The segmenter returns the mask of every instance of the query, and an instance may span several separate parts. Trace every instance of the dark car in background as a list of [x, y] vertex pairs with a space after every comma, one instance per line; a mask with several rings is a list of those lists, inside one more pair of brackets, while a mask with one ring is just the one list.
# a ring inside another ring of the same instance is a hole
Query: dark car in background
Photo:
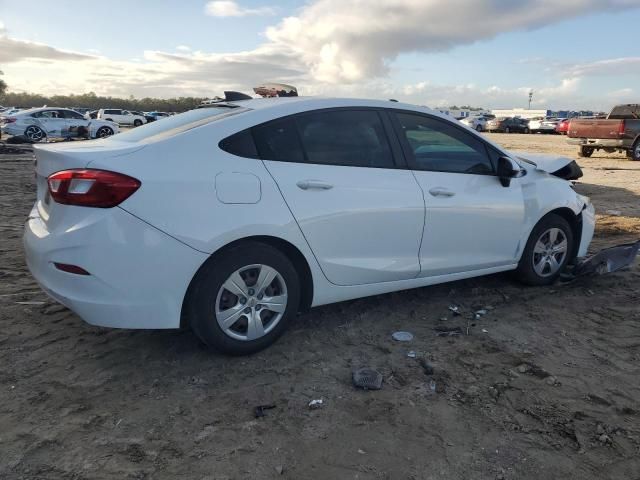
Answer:
[[486, 122], [485, 130], [489, 132], [520, 133], [529, 133], [529, 125], [528, 120], [516, 117], [497, 117]]

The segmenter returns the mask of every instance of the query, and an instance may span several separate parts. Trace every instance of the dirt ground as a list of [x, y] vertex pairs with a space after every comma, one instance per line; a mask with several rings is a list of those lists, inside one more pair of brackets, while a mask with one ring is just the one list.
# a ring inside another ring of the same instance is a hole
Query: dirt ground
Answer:
[[[6, 479], [490, 479], [640, 479], [640, 269], [541, 288], [522, 287], [505, 274], [369, 298], [318, 308], [302, 316], [274, 347], [247, 358], [228, 358], [206, 350], [190, 332], [109, 330], [89, 326], [65, 308], [48, 299], [32, 280], [23, 260], [20, 232], [35, 196], [32, 157], [28, 155], [0, 155], [0, 478]], [[578, 161], [586, 173], [576, 189], [592, 197], [600, 216], [593, 249], [640, 239], [640, 163], [628, 162], [622, 154], [598, 154]], [[560, 136], [494, 134], [490, 137], [508, 148], [576, 156], [576, 151]], [[386, 377], [381, 391], [356, 391], [351, 384], [351, 371], [360, 365], [379, 369]], [[436, 337], [435, 326], [463, 327], [463, 337]], [[391, 333], [404, 329], [416, 335], [411, 343], [394, 342]], [[254, 418], [255, 405], [276, 405], [263, 418]], [[469, 319], [472, 311], [485, 306], [489, 312], [477, 321]], [[311, 399], [323, 399], [322, 409], [308, 409]], [[448, 306], [459, 305], [462, 316], [453, 316]], [[423, 363], [433, 366], [433, 374], [425, 370]], [[418, 358], [406, 356], [413, 349]]]

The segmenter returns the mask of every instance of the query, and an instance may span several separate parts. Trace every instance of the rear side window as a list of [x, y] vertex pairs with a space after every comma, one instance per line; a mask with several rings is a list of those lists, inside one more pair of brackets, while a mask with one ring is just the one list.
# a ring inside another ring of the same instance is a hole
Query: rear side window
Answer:
[[308, 163], [330, 165], [387, 168], [394, 168], [393, 159], [384, 129], [378, 113], [372, 110], [352, 111], [333, 111], [317, 112], [301, 115], [296, 118], [303, 148], [306, 154]]
[[237, 156], [249, 158], [259, 158], [257, 150], [250, 129], [247, 129], [230, 136], [220, 141], [219, 146], [222, 150]]
[[412, 168], [418, 170], [473, 174], [493, 174], [493, 168], [483, 142], [464, 130], [460, 129], [446, 121], [421, 115], [405, 113], [396, 113], [396, 117], [410, 154], [409, 160]]
[[252, 129], [253, 134], [257, 151], [261, 159], [302, 163], [304, 160], [304, 156], [295, 123], [292, 117], [288, 117], [283, 119], [270, 122], [257, 126]]

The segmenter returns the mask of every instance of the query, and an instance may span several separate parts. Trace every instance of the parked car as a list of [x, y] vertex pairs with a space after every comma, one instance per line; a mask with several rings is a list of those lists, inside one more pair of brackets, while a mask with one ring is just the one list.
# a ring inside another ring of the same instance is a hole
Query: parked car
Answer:
[[146, 116], [147, 115], [152, 118], [153, 118], [153, 121], [158, 120], [165, 118], [169, 118], [170, 114], [165, 112], [159, 112], [155, 111], [153, 112], [147, 112]]
[[640, 161], [640, 104], [627, 104], [615, 106], [611, 111], [606, 119], [571, 119], [568, 131], [568, 143], [579, 146], [579, 156], [590, 157], [595, 150], [603, 150], [610, 153], [616, 151], [624, 151], [630, 160]]
[[21, 108], [9, 107], [4, 110], [5, 111], [0, 112], [0, 117], [8, 117], [16, 114], [23, 110], [19, 109]]
[[461, 120], [460, 122], [477, 131], [482, 131], [486, 130], [486, 125], [487, 121], [495, 118], [495, 115], [488, 114], [479, 115], [475, 116], [467, 117]]
[[2, 128], [3, 133], [10, 135], [23, 137], [32, 142], [40, 142], [45, 140], [77, 137], [96, 138], [104, 138], [119, 132], [118, 125], [112, 122], [97, 120], [87, 120], [79, 113], [69, 109], [59, 108], [37, 108], [24, 110], [14, 115], [5, 118]]
[[95, 119], [97, 118], [98, 110], [95, 110], [84, 113], [84, 117], [86, 119]]
[[556, 124], [555, 132], [562, 135], [567, 135], [570, 119], [561, 119], [563, 120], [559, 121], [557, 125]]
[[531, 133], [555, 133], [556, 125], [562, 120], [557, 118], [551, 117], [537, 117], [529, 120], [529, 129]]
[[135, 115], [128, 110], [116, 109], [100, 109], [97, 114], [97, 118], [114, 122], [120, 125], [131, 125], [136, 127], [147, 123], [146, 118], [142, 115]]
[[529, 122], [524, 119], [516, 117], [501, 117], [492, 119], [486, 122], [486, 130], [490, 132], [498, 132], [511, 133], [515, 132], [522, 133], [529, 133]]
[[91, 324], [119, 328], [176, 328], [189, 325], [206, 344], [231, 354], [248, 354], [270, 345], [295, 318], [297, 312], [319, 305], [510, 270], [528, 285], [550, 285], [569, 262], [586, 254], [594, 231], [594, 210], [588, 198], [575, 192], [569, 180], [582, 175], [574, 161], [553, 155], [513, 154], [456, 121], [428, 108], [386, 101], [297, 97], [218, 102], [89, 145], [73, 143], [36, 146], [37, 201], [26, 223], [24, 239], [28, 267], [45, 291]]

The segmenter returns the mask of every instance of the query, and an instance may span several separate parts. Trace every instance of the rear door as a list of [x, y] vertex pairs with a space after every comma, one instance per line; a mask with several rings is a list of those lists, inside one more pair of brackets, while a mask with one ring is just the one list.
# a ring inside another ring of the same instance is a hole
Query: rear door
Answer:
[[259, 154], [277, 184], [328, 280], [337, 285], [367, 284], [414, 278], [420, 273], [419, 250], [424, 220], [424, 202], [421, 190], [411, 172], [398, 166], [400, 154], [397, 142], [392, 145], [389, 140], [390, 124], [374, 109], [331, 109], [315, 111], [283, 118], [253, 128], [253, 134]]
[[513, 181], [511, 187], [506, 188], [501, 185], [495, 174], [493, 155], [496, 161], [500, 153], [488, 151], [488, 146], [476, 135], [440, 118], [414, 112], [395, 111], [391, 114], [409, 163], [424, 193], [426, 209], [424, 233], [420, 250], [421, 276], [433, 276], [509, 265], [515, 262], [524, 223], [524, 198], [518, 181]]
[[42, 129], [45, 131], [48, 137], [59, 137], [63, 136], [63, 131], [67, 131], [67, 123], [65, 118], [56, 110], [52, 109], [34, 113], [33, 117], [37, 118], [37, 121]]

